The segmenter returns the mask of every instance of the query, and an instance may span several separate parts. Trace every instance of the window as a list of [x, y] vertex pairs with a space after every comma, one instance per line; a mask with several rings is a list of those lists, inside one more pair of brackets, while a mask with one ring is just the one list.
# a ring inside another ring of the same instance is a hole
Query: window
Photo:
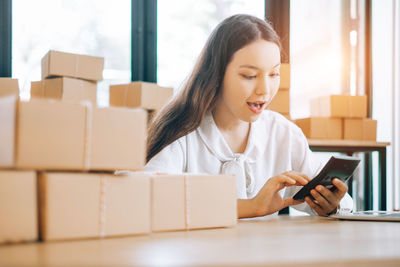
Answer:
[[209, 35], [219, 22], [233, 14], [242, 13], [251, 14], [263, 19], [265, 13], [264, 0], [204, 0], [200, 1], [192, 0], [158, 0], [158, 47], [157, 80], [160, 85], [172, 87], [177, 90], [185, 79], [191, 72], [196, 60], [202, 49]]
[[131, 57], [131, 0], [115, 0], [111, 2], [106, 0], [97, 1], [93, 0], [82, 1], [74, 0], [65, 1], [61, 0], [43, 0], [39, 1], [19, 0], [13, 0], [13, 38], [12, 42], [13, 46], [12, 65], [13, 77], [18, 78], [20, 83], [20, 94], [22, 99], [30, 99], [30, 82], [41, 80], [41, 59], [50, 49], [68, 52], [105, 57], [105, 63], [103, 76], [105, 80], [98, 84], [98, 106], [108, 106], [108, 87], [109, 83], [129, 82], [131, 75], [130, 67]]
[[290, 39], [291, 85], [291, 99], [297, 99], [291, 102], [291, 114], [293, 118], [301, 118], [310, 116], [310, 99], [324, 95], [342, 93], [342, 42], [341, 38], [342, 32], [341, 16], [342, 16], [341, 1], [298, 0], [290, 2]]

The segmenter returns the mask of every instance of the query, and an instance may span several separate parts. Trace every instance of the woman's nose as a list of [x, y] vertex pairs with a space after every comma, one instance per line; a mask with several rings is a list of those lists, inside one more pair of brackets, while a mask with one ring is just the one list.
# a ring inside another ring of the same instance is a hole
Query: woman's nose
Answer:
[[269, 83], [267, 82], [269, 81], [262, 81], [263, 82], [259, 82], [257, 85], [255, 92], [258, 95], [264, 95], [268, 94], [270, 87]]

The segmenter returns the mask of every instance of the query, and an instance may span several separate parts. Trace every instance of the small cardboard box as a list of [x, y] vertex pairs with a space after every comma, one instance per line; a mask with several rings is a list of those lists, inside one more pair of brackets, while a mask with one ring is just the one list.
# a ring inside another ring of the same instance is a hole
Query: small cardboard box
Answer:
[[287, 114], [290, 113], [290, 97], [289, 90], [278, 90], [277, 94], [275, 96], [268, 107], [266, 108], [283, 114]]
[[152, 231], [156, 232], [161, 231], [182, 230], [186, 228], [185, 221], [185, 180], [184, 175], [153, 175], [151, 179], [152, 208], [151, 212], [152, 216]]
[[42, 80], [49, 77], [66, 77], [79, 78], [87, 80], [95, 81], [99, 81], [103, 79], [102, 75], [104, 63], [104, 58], [91, 56], [68, 53], [58, 51], [50, 50], [42, 59], [41, 66], [42, 64]]
[[40, 227], [40, 238], [46, 241], [71, 239], [92, 238], [128, 235], [145, 234], [150, 232], [150, 183], [148, 175], [120, 176], [101, 174], [67, 173], [50, 173], [40, 173], [39, 179]]
[[0, 97], [11, 95], [14, 95], [19, 96], [19, 88], [18, 81], [17, 79], [7, 78], [0, 78]]
[[349, 100], [348, 96], [344, 95], [329, 95], [331, 96], [321, 97], [319, 101], [319, 115], [317, 116], [326, 117], [348, 117], [349, 113]]
[[364, 96], [349, 96], [349, 118], [366, 118], [367, 116], [367, 96], [363, 95]]
[[110, 105], [113, 106], [139, 107], [150, 110], [160, 110], [169, 100], [173, 95], [173, 88], [169, 88], [161, 87], [154, 83], [142, 82], [133, 82], [129, 84], [113, 85], [110, 86]]
[[178, 175], [156, 175], [152, 177], [152, 231], [163, 231], [208, 228], [236, 226], [237, 217], [236, 181], [234, 176], [228, 175], [206, 175], [180, 174]]
[[16, 96], [0, 98], [0, 148], [0, 168], [10, 168], [46, 170], [111, 170], [122, 169], [139, 170], [145, 165], [146, 135], [146, 112], [141, 109], [113, 108], [93, 108], [85, 105], [71, 104], [43, 99], [33, 99], [28, 102], [18, 101]]
[[11, 243], [27, 241], [34, 241], [38, 239], [37, 210], [37, 206], [36, 173], [32, 171], [0, 171], [0, 243]]
[[349, 140], [359, 140], [376, 141], [377, 123], [377, 121], [369, 118], [363, 118], [361, 119], [344, 119], [344, 139]]
[[97, 85], [95, 82], [87, 81], [79, 79], [69, 78], [64, 77], [62, 78], [46, 79], [42, 81], [32, 82], [31, 85], [31, 97], [36, 97], [53, 99], [58, 100], [69, 103], [79, 103], [83, 101], [90, 101], [96, 107], [96, 95]]
[[186, 223], [188, 229], [214, 228], [217, 227], [230, 227], [237, 224], [237, 208], [236, 185], [236, 180], [234, 175], [202, 175], [188, 174], [186, 177]]
[[304, 134], [307, 138], [314, 139], [343, 139], [343, 121], [341, 118], [321, 117], [311, 117], [309, 118], [299, 119], [294, 122], [302, 129]]
[[145, 164], [146, 150], [147, 124], [147, 114], [145, 110], [136, 108], [134, 109], [110, 107], [112, 108], [94, 108], [93, 111], [91, 143], [90, 162], [90, 170], [113, 170], [118, 169], [139, 170], [143, 168]]
[[365, 96], [334, 95], [329, 95], [331, 96], [326, 96], [317, 98], [311, 100], [311, 116], [314, 117], [318, 116], [323, 117], [329, 117], [352, 118], [363, 118], [367, 116], [367, 97]]
[[286, 63], [282, 63], [280, 69], [280, 89], [289, 89], [290, 87], [290, 64]]

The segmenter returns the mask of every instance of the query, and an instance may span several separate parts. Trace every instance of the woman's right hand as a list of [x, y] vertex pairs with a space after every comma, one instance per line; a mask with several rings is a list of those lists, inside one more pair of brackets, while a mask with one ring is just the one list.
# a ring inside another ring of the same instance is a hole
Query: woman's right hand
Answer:
[[[303, 186], [308, 183], [311, 179], [305, 175], [298, 172], [293, 171], [290, 171], [280, 174], [269, 179], [267, 181], [259, 192], [254, 198], [249, 200], [252, 203], [239, 203], [238, 209], [239, 214], [239, 218], [242, 217], [252, 217], [263, 216], [274, 213], [286, 207], [293, 205], [301, 204], [304, 201], [297, 201], [292, 198], [287, 198], [283, 199], [279, 193], [279, 191], [286, 187], [291, 186]], [[249, 209], [253, 211], [250, 216]], [[245, 210], [240, 210], [242, 206]]]

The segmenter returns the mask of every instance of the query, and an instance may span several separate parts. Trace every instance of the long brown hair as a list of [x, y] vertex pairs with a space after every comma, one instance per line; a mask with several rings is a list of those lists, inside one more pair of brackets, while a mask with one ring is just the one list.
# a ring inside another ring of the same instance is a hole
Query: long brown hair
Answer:
[[281, 47], [278, 35], [273, 29], [270, 24], [258, 18], [248, 15], [239, 14], [230, 17], [221, 22], [214, 30], [207, 41], [197, 61], [191, 74], [179, 94], [157, 114], [150, 125], [147, 143], [147, 162], [165, 147], [181, 137], [186, 135], [194, 130], [199, 126], [207, 111], [212, 111], [216, 104], [224, 77], [227, 66], [231, 60], [234, 53], [252, 42], [261, 38], [267, 41], [274, 42]]

